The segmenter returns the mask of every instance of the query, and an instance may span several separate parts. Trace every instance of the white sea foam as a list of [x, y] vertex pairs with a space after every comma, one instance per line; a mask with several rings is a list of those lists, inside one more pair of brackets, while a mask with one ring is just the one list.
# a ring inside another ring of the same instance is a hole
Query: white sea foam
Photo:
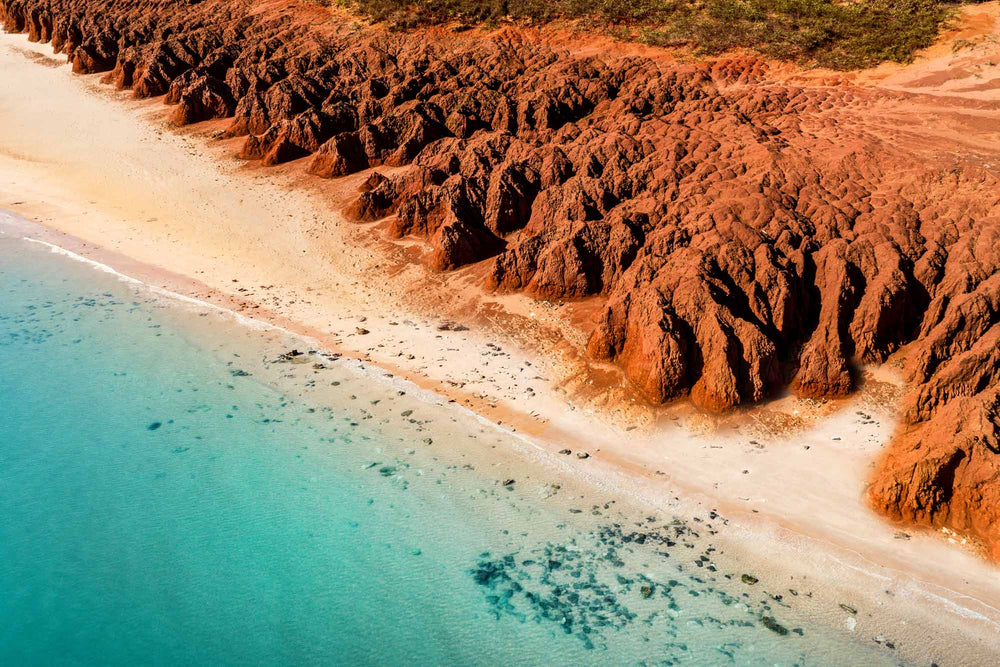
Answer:
[[150, 284], [128, 275], [124, 274], [109, 266], [52, 243], [26, 236], [22, 240], [48, 247], [52, 252], [89, 265], [95, 269], [113, 275], [123, 282], [138, 286], [154, 294], [201, 308], [213, 310], [228, 315], [241, 324], [257, 330], [276, 330], [293, 335], [293, 332], [268, 322], [248, 317], [230, 309], [205, 301]]

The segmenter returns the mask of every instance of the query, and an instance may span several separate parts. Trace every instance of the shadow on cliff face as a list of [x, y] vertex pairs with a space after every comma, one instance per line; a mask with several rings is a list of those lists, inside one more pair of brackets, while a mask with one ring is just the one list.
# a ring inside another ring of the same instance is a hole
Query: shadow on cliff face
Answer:
[[880, 362], [907, 346], [906, 427], [890, 448], [869, 493], [874, 506], [888, 515], [975, 532], [1000, 546], [1000, 444], [1000, 237], [1000, 184], [982, 161], [921, 140], [920, 122], [907, 111], [914, 98], [877, 89], [793, 86], [769, 79], [767, 63], [745, 58], [686, 65], [613, 53], [586, 55], [552, 48], [510, 29], [482, 37], [391, 34], [330, 21], [327, 14], [294, 5], [160, 0], [125, 4], [77, 0], [1, 0], [3, 25], [66, 54], [77, 73], [105, 72], [107, 81], [140, 97], [165, 95], [177, 124], [232, 116], [228, 137], [247, 137], [240, 155], [272, 165], [307, 156], [312, 175], [333, 178], [383, 166], [395, 168], [391, 177], [373, 172], [346, 211], [358, 221], [388, 218], [391, 235], [423, 237], [431, 247], [430, 262], [437, 271], [488, 261], [486, 288], [568, 300], [603, 293], [608, 299], [587, 345], [591, 356], [617, 361], [627, 378], [653, 403], [688, 394], [703, 409], [722, 410], [766, 399], [787, 385], [805, 397], [842, 396], [854, 389], [857, 363]]

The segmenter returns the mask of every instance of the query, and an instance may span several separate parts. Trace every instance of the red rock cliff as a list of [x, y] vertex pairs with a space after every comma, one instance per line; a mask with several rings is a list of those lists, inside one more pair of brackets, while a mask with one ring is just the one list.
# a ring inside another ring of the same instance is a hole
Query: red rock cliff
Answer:
[[643, 395], [656, 403], [687, 394], [705, 409], [720, 410], [765, 399], [788, 386], [803, 396], [841, 396], [853, 390], [857, 362], [878, 362], [907, 346], [909, 392], [904, 426], [889, 448], [869, 491], [872, 504], [890, 517], [969, 532], [988, 540], [1000, 558], [1000, 187], [986, 163], [998, 156], [957, 146], [922, 127], [907, 110], [924, 101], [879, 89], [795, 86], [770, 78], [765, 64], [751, 59], [684, 64], [614, 53], [584, 55], [504, 30], [490, 36], [386, 34], [293, 2], [208, 0], [0, 0], [2, 23], [66, 54], [78, 73], [105, 72], [108, 81], [141, 97], [165, 95], [179, 124], [232, 116], [229, 136], [246, 136], [241, 156], [273, 164], [306, 157], [310, 173], [329, 179], [378, 166], [409, 166], [393, 178], [372, 175], [347, 213], [360, 221], [390, 217], [393, 235], [421, 235], [433, 248], [432, 263], [439, 271], [488, 260], [487, 289], [524, 291], [549, 299], [604, 294], [608, 299], [588, 345], [591, 356], [616, 361]]

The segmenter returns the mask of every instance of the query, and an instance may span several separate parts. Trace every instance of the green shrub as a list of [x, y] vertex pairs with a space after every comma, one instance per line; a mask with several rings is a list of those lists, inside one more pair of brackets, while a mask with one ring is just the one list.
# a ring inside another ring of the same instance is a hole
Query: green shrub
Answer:
[[752, 49], [766, 56], [844, 70], [868, 67], [884, 61], [908, 62], [916, 51], [930, 45], [952, 14], [957, 3], [938, 0], [336, 0], [341, 4], [397, 30], [455, 21], [492, 26], [507, 19], [531, 24], [560, 19], [577, 19], [617, 37], [663, 46], [686, 46], [700, 55], [717, 55], [736, 48]]

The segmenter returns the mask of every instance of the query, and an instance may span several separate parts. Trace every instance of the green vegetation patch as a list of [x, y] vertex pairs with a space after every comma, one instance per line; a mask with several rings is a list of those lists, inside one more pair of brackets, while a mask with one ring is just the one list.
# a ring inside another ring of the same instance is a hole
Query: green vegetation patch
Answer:
[[687, 47], [699, 55], [716, 55], [735, 49], [750, 49], [766, 56], [842, 70], [870, 67], [884, 61], [908, 62], [916, 51], [930, 45], [961, 3], [938, 0], [310, 0], [325, 5], [336, 3], [398, 30], [448, 23], [460, 23], [491, 26], [503, 21], [536, 24], [559, 19], [578, 20], [588, 28], [602, 31], [624, 39], [654, 45]]

